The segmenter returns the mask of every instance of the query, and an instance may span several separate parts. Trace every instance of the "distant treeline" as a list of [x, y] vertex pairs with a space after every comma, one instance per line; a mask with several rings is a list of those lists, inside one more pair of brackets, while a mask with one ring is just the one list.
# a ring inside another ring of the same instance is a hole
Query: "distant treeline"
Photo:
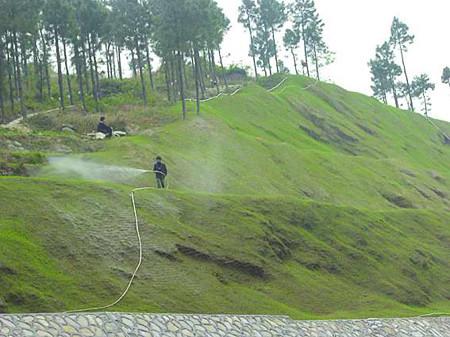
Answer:
[[[230, 29], [230, 22], [215, 0], [0, 0], [0, 120], [5, 121], [6, 112], [13, 116], [16, 111], [24, 115], [37, 104], [49, 104], [56, 99], [61, 109], [78, 103], [85, 112], [89, 107], [98, 110], [105, 80], [123, 80], [130, 72], [139, 84], [139, 97], [147, 105], [149, 92], [155, 91], [158, 84], [171, 102], [181, 100], [183, 117], [186, 117], [186, 103], [187, 89], [195, 91], [197, 111], [200, 112], [200, 100], [207, 96], [207, 87], [213, 87], [219, 92], [221, 85], [228, 89], [227, 77], [221, 50], [224, 35]], [[292, 0], [287, 4], [281, 0], [241, 0], [238, 20], [248, 32], [250, 38], [249, 55], [253, 61], [253, 70], [256, 78], [289, 71], [279, 57], [280, 47], [276, 37], [283, 33], [283, 45], [292, 57], [295, 73], [320, 78], [320, 68], [333, 62], [334, 54], [329, 49], [323, 39], [324, 23], [320, 18], [313, 0]], [[376, 56], [370, 63], [375, 96], [386, 102], [392, 96], [398, 108], [403, 97], [409, 109], [414, 110], [414, 96], [422, 99], [424, 112], [428, 113], [430, 106], [428, 91], [435, 88], [425, 73], [409, 81], [405, 58], [408, 46], [415, 41], [407, 26], [395, 17], [390, 40], [377, 48]], [[445, 84], [450, 82], [450, 70], [446, 67], [442, 79]], [[401, 60], [401, 67], [396, 62], [396, 50]], [[398, 81], [398, 77], [403, 74], [406, 81]], [[302, 52], [302, 60], [298, 59], [298, 49]], [[128, 64], [128, 69], [123, 69], [123, 64]], [[158, 63], [151, 56], [156, 55]]]
[[[122, 80], [129, 71], [140, 81], [142, 101], [147, 104], [149, 90], [155, 90], [153, 55], [159, 58], [157, 73], [163, 76], [169, 101], [182, 100], [183, 118], [186, 113], [186, 88], [192, 86], [195, 90], [197, 101], [197, 111], [200, 111], [200, 98], [205, 97], [207, 86], [215, 86], [219, 92], [219, 84], [228, 86], [220, 46], [231, 23], [215, 0], [0, 0], [0, 98], [1, 120], [5, 119], [5, 111], [18, 111], [26, 117], [28, 101], [43, 102], [57, 99], [62, 110], [68, 105], [78, 104], [87, 111], [86, 100], [93, 100], [97, 111], [101, 94], [101, 83], [104, 78]], [[314, 73], [319, 79], [319, 68], [330, 61], [332, 56], [322, 38], [324, 24], [319, 17], [312, 0], [297, 0], [289, 6], [278, 0], [243, 0], [240, 10], [239, 20], [249, 32], [251, 41], [250, 50], [256, 77], [262, 72], [267, 76], [277, 72], [288, 71], [279, 58], [276, 35], [285, 24], [292, 21], [284, 37], [284, 46], [293, 56], [296, 74], [299, 67], [295, 51], [303, 40], [304, 59], [301, 63], [304, 73], [310, 75], [310, 61], [314, 64]], [[123, 69], [125, 55], [130, 55], [129, 69]], [[187, 73], [186, 66], [192, 67], [192, 72]], [[270, 62], [275, 58], [275, 68]]]

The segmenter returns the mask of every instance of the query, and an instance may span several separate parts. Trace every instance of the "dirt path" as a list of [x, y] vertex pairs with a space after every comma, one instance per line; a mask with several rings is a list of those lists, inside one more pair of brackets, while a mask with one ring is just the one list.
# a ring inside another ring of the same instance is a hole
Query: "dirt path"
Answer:
[[[23, 126], [22, 123], [24, 119], [23, 117], [20, 117], [6, 124], [0, 124], [0, 127], [8, 129], [20, 130], [29, 131], [28, 127]], [[60, 108], [54, 108], [56, 109], [52, 109], [44, 111], [40, 111], [33, 113], [27, 115], [27, 119], [38, 115], [52, 113], [60, 110]], [[66, 109], [69, 109], [75, 107], [73, 106], [67, 106]]]

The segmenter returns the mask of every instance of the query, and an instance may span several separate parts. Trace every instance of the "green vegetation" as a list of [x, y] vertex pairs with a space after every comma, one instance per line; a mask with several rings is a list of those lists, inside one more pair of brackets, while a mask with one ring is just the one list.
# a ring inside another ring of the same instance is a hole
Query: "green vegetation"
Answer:
[[[296, 318], [322, 318], [414, 315], [449, 310], [450, 231], [449, 224], [450, 196], [450, 148], [435, 128], [422, 116], [388, 107], [371, 98], [303, 77], [291, 77], [271, 94], [259, 85], [249, 85], [233, 97], [222, 97], [204, 104], [202, 116], [195, 116], [195, 103], [187, 104], [188, 121], [177, 120], [177, 107], [160, 107], [159, 119], [150, 119], [140, 107], [116, 113], [127, 129], [132, 125], [133, 136], [94, 144], [76, 135], [52, 131], [23, 134], [13, 131], [0, 131], [0, 140], [7, 145], [17, 140], [24, 149], [5, 151], [22, 153], [18, 158], [34, 158], [31, 153], [39, 152], [49, 157], [63, 153], [53, 143], [62, 143], [71, 150], [69, 157], [91, 162], [148, 169], [156, 153], [164, 156], [170, 171], [170, 191], [138, 191], [137, 202], [144, 247], [144, 264], [128, 296], [112, 310], [121, 311], [286, 314]], [[0, 180], [0, 310], [11, 312], [68, 310], [108, 304], [121, 294], [136, 263], [138, 250], [128, 192], [134, 187], [153, 184], [153, 177], [144, 174], [126, 183], [114, 181], [105, 169], [104, 180], [88, 181], [54, 169], [49, 165], [32, 177], [6, 176]], [[47, 117], [60, 123], [69, 113]], [[450, 124], [434, 121], [448, 134]]]

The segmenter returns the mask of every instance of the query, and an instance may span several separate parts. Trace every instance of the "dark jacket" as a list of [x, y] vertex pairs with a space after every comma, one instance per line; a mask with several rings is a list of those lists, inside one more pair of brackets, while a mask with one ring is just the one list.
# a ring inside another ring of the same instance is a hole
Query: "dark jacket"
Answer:
[[153, 169], [155, 172], [156, 176], [158, 179], [162, 179], [166, 177], [168, 173], [168, 172], [167, 168], [165, 164], [161, 162], [156, 162]]
[[113, 132], [112, 128], [108, 126], [103, 122], [100, 122], [97, 127], [97, 132], [99, 132], [104, 134], [108, 136], [112, 136], [112, 132]]

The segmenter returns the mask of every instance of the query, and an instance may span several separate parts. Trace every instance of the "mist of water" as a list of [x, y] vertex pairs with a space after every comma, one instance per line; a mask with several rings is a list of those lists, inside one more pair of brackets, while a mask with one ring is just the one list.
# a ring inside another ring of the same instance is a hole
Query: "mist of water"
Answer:
[[65, 157], [53, 157], [49, 159], [49, 167], [51, 172], [58, 175], [70, 176], [90, 180], [104, 180], [118, 182], [124, 182], [132, 180], [149, 171], [147, 170], [125, 167], [109, 165], [106, 165], [82, 159]]

